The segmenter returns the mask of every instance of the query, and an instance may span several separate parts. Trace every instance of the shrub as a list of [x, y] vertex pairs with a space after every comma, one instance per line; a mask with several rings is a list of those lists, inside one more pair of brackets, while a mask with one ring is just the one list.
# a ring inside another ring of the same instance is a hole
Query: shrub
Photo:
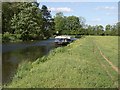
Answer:
[[18, 40], [20, 40], [21, 35], [19, 34], [12, 34], [8, 32], [5, 32], [2, 36], [2, 42], [10, 42], [11, 41], [12, 42]]
[[2, 40], [3, 42], [7, 42], [10, 41], [10, 33], [9, 32], [5, 32], [2, 36]]

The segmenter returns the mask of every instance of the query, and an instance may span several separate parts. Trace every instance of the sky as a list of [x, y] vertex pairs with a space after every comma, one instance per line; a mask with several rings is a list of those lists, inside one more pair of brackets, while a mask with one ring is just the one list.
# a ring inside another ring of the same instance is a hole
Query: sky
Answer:
[[[118, 4], [117, 0], [113, 0], [117, 2], [93, 2], [95, 1], [91, 2], [86, 2], [88, 1], [84, 2], [41, 2], [39, 0], [37, 1], [41, 3], [40, 4], [39, 8], [40, 7], [41, 9], [42, 5], [46, 5], [51, 12], [52, 16], [56, 16], [54, 15], [58, 12], [63, 12], [64, 16], [72, 16], [72, 15], [80, 17], [84, 17], [86, 20], [86, 24], [91, 25], [103, 25], [105, 28], [105, 25], [110, 24], [112, 25], [118, 22]], [[56, 0], [52, 0], [54, 1]]]

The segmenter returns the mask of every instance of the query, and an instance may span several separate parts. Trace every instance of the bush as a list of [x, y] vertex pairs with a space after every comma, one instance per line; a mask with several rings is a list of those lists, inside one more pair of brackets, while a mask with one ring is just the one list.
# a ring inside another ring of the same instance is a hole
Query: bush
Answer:
[[10, 42], [11, 41], [12, 42], [20, 39], [21, 35], [17, 34], [12, 34], [8, 32], [4, 32], [6, 33], [2, 34], [2, 42]]
[[5, 32], [2, 36], [2, 40], [3, 42], [7, 42], [10, 41], [10, 33], [9, 32]]

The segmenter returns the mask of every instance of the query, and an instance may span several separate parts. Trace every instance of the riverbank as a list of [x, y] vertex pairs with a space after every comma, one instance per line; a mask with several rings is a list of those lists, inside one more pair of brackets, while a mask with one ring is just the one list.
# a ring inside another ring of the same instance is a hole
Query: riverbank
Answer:
[[[79, 39], [72, 43], [64, 47], [59, 47], [51, 51], [50, 52], [48, 55], [41, 58], [39, 58], [34, 62], [24, 62], [19, 65], [17, 72], [13, 79], [11, 83], [4, 87], [11, 88], [20, 88], [18, 87], [25, 88], [114, 88], [118, 87], [118, 72], [115, 71], [112, 67], [103, 57], [100, 53], [100, 50], [104, 53], [104, 57], [105, 56], [110, 59], [110, 61], [116, 68], [117, 66], [117, 60], [116, 60], [118, 56], [118, 45], [117, 47], [118, 38], [113, 36], [90, 36], [83, 38]], [[110, 55], [112, 55], [112, 58], [110, 58]], [[98, 46], [100, 49], [99, 51]]]
[[[0, 38], [2, 42], [3, 43], [7, 43], [12, 42], [10, 43], [19, 42], [33, 41], [37, 41], [42, 40], [40, 41], [44, 40], [51, 39], [55, 38], [56, 35], [54, 35], [50, 37], [46, 37], [40, 38], [39, 36], [35, 38], [34, 36], [34, 38], [32, 37], [27, 40], [22, 40], [21, 35], [19, 34], [12, 34], [7, 32], [4, 34], [0, 34], [0, 37], [2, 38]], [[79, 35], [68, 35], [71, 36], [73, 38], [80, 38], [85, 36]]]
[[[2, 41], [3, 43], [14, 42], [20, 42], [33, 41], [43, 40], [47, 40], [49, 38], [43, 37], [42, 38], [38, 36], [34, 37], [30, 36], [32, 37], [29, 37], [29, 39], [23, 39], [21, 35], [22, 34], [12, 34], [8, 32], [5, 32], [7, 33], [1, 34]], [[48, 37], [51, 38], [53, 37]]]

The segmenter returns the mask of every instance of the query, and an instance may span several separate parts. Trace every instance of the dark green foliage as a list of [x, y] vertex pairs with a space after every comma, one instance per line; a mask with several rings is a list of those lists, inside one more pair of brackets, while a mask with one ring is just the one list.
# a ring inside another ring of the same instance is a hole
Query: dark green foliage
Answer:
[[12, 34], [8, 32], [5, 32], [2, 36], [2, 40], [3, 42], [7, 42], [12, 41], [13, 42], [20, 39], [20, 35], [18, 34], [14, 35], [16, 34]]
[[79, 18], [75, 16], [71, 16], [67, 17], [67, 29], [69, 30], [69, 34], [78, 34], [79, 33], [80, 25]]
[[117, 26], [119, 25], [115, 24], [117, 25], [106, 25], [105, 30], [104, 27], [101, 25], [92, 26], [90, 25], [86, 26], [86, 33], [83, 34], [85, 35], [96, 35], [105, 36], [103, 35], [108, 36], [108, 35], [117, 36], [118, 34], [118, 30]]
[[40, 3], [32, 2], [34, 3], [30, 2], [24, 2], [16, 3], [18, 2], [9, 3], [5, 2], [4, 4], [3, 2], [3, 16], [2, 20], [4, 25], [2, 28], [3, 28], [3, 34], [7, 32], [9, 32], [9, 34], [20, 34], [20, 38], [18, 39], [27, 40], [37, 40], [41, 39], [48, 38], [51, 36], [52, 36], [54, 28], [54, 19], [52, 19], [50, 12], [44, 4], [40, 10], [39, 7], [38, 8], [39, 4]]
[[7, 3], [3, 2], [2, 5], [2, 25], [3, 23], [2, 28], [2, 33], [7, 32], [11, 32], [9, 31], [10, 29], [10, 21], [13, 14], [13, 12], [11, 8], [11, 3]]
[[41, 9], [42, 17], [42, 22], [43, 20], [42, 25], [42, 29], [45, 37], [47, 38], [51, 36], [52, 36], [54, 29], [54, 20], [51, 15], [49, 10], [48, 10], [47, 6], [43, 5]]
[[97, 35], [104, 35], [103, 26], [102, 25], [98, 25], [97, 28]]
[[2, 33], [7, 32], [13, 33], [11, 30], [10, 26], [11, 22], [10, 24], [12, 17], [15, 15], [13, 14], [18, 14], [20, 11], [21, 10], [20, 5], [22, 3], [16, 2], [12, 3], [8, 2], [2, 2]]
[[31, 4], [32, 3], [25, 3], [20, 6], [26, 9], [20, 10], [22, 11], [18, 14], [16, 15], [15, 13], [11, 21], [11, 27], [14, 33], [17, 34], [21, 34], [21, 39], [24, 40], [28, 40], [35, 39], [37, 35], [38, 36], [39, 34], [39, 37], [43, 38], [42, 29], [41, 25], [42, 21], [41, 18], [42, 20], [42, 15], [40, 14], [38, 10], [39, 10], [36, 6]]
[[60, 12], [55, 14], [57, 15], [54, 17], [55, 26], [55, 30], [56, 32], [54, 33], [59, 34], [63, 34], [64, 32], [64, 35], [66, 30], [65, 27], [66, 17], [63, 16], [63, 13]]
[[6, 40], [6, 42], [10, 41], [10, 37], [9, 39], [10, 35], [9, 32], [6, 32], [6, 33], [2, 35], [2, 39], [5, 43]]
[[90, 25], [85, 25], [85, 21], [86, 21], [83, 17], [69, 16], [65, 17], [67, 16], [64, 16], [62, 12], [56, 13], [56, 16], [54, 17], [55, 23], [55, 31], [56, 35], [61, 35], [65, 34], [66, 36], [66, 34], [71, 35], [100, 35], [98, 36], [110, 35], [114, 36], [118, 35], [118, 31], [117, 26], [118, 28], [118, 23], [115, 25], [106, 25], [105, 30], [104, 27], [101, 25], [92, 26]]
[[111, 34], [112, 26], [110, 25], [106, 25], [105, 29], [106, 31], [105, 30], [105, 35], [110, 35]]
[[55, 28], [56, 32], [60, 34], [60, 35], [63, 34], [79, 34], [80, 30], [81, 28], [82, 30], [82, 24], [79, 23], [81, 23], [79, 19], [79, 17], [73, 16], [69, 16], [67, 17], [63, 15], [64, 14], [60, 12], [55, 14], [57, 15], [54, 17], [55, 21]]

